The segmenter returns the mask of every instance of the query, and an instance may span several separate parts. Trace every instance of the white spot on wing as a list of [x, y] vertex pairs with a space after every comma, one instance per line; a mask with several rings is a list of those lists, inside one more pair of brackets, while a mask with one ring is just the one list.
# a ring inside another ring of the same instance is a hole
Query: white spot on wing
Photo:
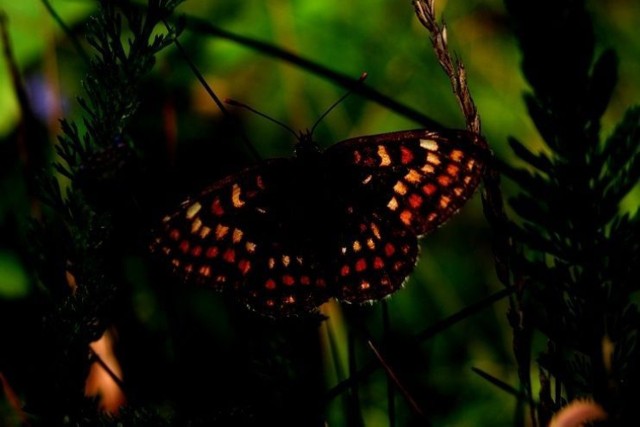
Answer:
[[420, 139], [420, 146], [425, 149], [431, 151], [437, 151], [438, 149], [438, 145], [437, 141], [430, 139]]

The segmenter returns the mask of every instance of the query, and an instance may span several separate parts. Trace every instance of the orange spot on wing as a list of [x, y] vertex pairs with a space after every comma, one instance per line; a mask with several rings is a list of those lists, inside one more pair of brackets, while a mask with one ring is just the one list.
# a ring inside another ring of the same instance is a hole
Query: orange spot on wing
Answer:
[[368, 238], [366, 242], [367, 246], [370, 250], [374, 250], [375, 248], [375, 243], [372, 238]]
[[439, 165], [441, 162], [439, 156], [433, 153], [429, 152], [427, 155], [427, 162], [432, 164], [435, 165]]
[[395, 211], [398, 207], [398, 202], [396, 198], [394, 197], [393, 196], [387, 205], [387, 206], [391, 211]]
[[461, 150], [452, 150], [450, 154], [450, 159], [454, 161], [458, 162], [463, 158], [464, 154]]
[[379, 240], [381, 239], [381, 235], [379, 229], [376, 224], [372, 222], [370, 225], [371, 230], [376, 238]]
[[451, 182], [451, 178], [449, 176], [445, 175], [441, 175], [437, 177], [437, 179], [439, 184], [444, 187], [448, 186]]
[[408, 173], [407, 173], [404, 178], [407, 182], [414, 183], [412, 184], [418, 183], [422, 180], [422, 176], [418, 171], [414, 169], [410, 169]]
[[387, 166], [391, 164], [391, 159], [386, 149], [383, 145], [379, 145], [377, 153], [380, 159], [380, 166]]
[[393, 188], [396, 193], [400, 195], [402, 195], [406, 194], [408, 190], [406, 185], [404, 182], [400, 181], [398, 181], [394, 186]]
[[211, 228], [207, 227], [208, 226], [203, 226], [201, 229], [199, 234], [202, 239], [206, 238], [211, 232]]
[[241, 193], [242, 189], [241, 188], [238, 184], [234, 184], [232, 187], [232, 203], [235, 208], [240, 208], [246, 203], [239, 197], [241, 197]]
[[433, 166], [433, 165], [426, 163], [421, 169], [422, 172], [426, 174], [430, 174], [434, 173], [435, 169]]
[[200, 275], [204, 276], [205, 277], [210, 277], [211, 275], [211, 267], [207, 265], [204, 265], [200, 267], [199, 271]]
[[475, 161], [472, 159], [467, 162], [467, 168], [470, 172], [472, 170], [475, 164]]
[[232, 235], [232, 239], [233, 243], [239, 243], [242, 239], [243, 235], [243, 231], [237, 228], [234, 228]]
[[218, 224], [215, 231], [215, 236], [217, 240], [222, 240], [227, 234], [229, 230], [229, 227], [224, 225]]
[[400, 219], [404, 224], [409, 225], [411, 224], [411, 221], [413, 216], [412, 212], [408, 210], [403, 210], [400, 215]]
[[454, 177], [458, 174], [459, 170], [459, 167], [453, 164], [449, 164], [446, 169], [448, 174]]

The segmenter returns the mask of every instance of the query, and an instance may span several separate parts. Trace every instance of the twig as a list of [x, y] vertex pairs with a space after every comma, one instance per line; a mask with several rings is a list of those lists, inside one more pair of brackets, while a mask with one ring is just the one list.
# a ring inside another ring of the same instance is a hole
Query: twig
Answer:
[[77, 52], [82, 58], [85, 64], [89, 64], [91, 59], [76, 36], [73, 32], [60, 16], [54, 8], [53, 8], [48, 0], [41, 0], [43, 4], [49, 13], [52, 17], [62, 29], [74, 46]]
[[507, 288], [499, 291], [463, 308], [459, 311], [427, 328], [420, 333], [416, 334], [415, 338], [420, 341], [424, 341], [432, 337], [453, 325], [469, 317], [484, 308], [489, 306], [511, 294], [514, 290], [514, 288]]
[[[416, 335], [414, 339], [424, 341], [434, 336], [436, 332], [440, 332], [478, 312], [482, 308], [489, 306], [500, 299], [505, 297], [511, 293], [512, 289], [504, 289], [471, 305], [464, 308], [439, 322], [433, 326]], [[327, 400], [331, 400], [345, 391], [354, 383], [363, 380], [376, 371], [379, 365], [374, 362], [372, 362], [346, 379], [340, 382], [327, 392]]]
[[414, 412], [421, 417], [424, 421], [428, 420], [421, 408], [405, 387], [404, 387], [391, 367], [386, 361], [371, 339], [367, 339], [367, 343], [378, 361], [386, 372], [387, 376], [395, 385], [407, 401]]
[[477, 374], [481, 377], [497, 387], [520, 400], [527, 401], [529, 398], [526, 393], [521, 392], [512, 386], [499, 379], [476, 367], [471, 367], [472, 371]]
[[479, 116], [468, 87], [464, 65], [458, 57], [453, 58], [448, 49], [446, 24], [438, 24], [435, 15], [435, 0], [414, 0], [413, 3], [417, 17], [422, 24], [429, 32], [434, 51], [440, 64], [449, 78], [452, 89], [466, 120], [468, 130], [480, 134], [481, 132], [481, 124]]
[[187, 28], [191, 31], [215, 36], [232, 41], [241, 45], [261, 52], [272, 57], [288, 62], [317, 75], [321, 76], [365, 98], [373, 101], [425, 127], [435, 130], [444, 128], [441, 124], [416, 110], [404, 105], [366, 85], [358, 85], [358, 80], [319, 64], [313, 61], [273, 45], [248, 37], [232, 33], [214, 26], [204, 20], [193, 17], [186, 17]]
[[114, 382], [119, 387], [122, 392], [126, 394], [124, 382], [120, 379], [106, 363], [91, 346], [89, 346], [90, 356], [91, 354], [91, 359], [99, 364], [111, 378]]
[[[534, 408], [531, 385], [527, 376], [529, 371], [529, 359], [525, 360], [524, 353], [528, 354], [525, 347], [528, 337], [527, 324], [522, 306], [522, 287], [514, 287], [514, 283], [522, 284], [522, 281], [511, 268], [512, 256], [516, 250], [510, 234], [509, 220], [505, 213], [500, 182], [500, 175], [497, 168], [495, 158], [491, 156], [484, 178], [484, 186], [482, 196], [484, 214], [492, 228], [493, 232], [492, 246], [496, 271], [498, 278], [506, 287], [505, 292], [511, 293], [517, 289], [516, 296], [510, 299], [510, 317], [517, 317], [520, 321], [511, 323], [514, 335], [514, 350], [519, 363], [519, 368], [520, 380], [524, 387], [530, 404], [532, 418], [535, 426]], [[481, 124], [479, 116], [468, 87], [464, 65], [460, 59], [452, 57], [448, 48], [446, 26], [438, 24], [435, 15], [435, 0], [414, 0], [413, 3], [417, 17], [422, 24], [429, 32], [432, 45], [439, 62], [450, 80], [451, 86], [466, 121], [467, 129], [476, 133], [481, 133]]]

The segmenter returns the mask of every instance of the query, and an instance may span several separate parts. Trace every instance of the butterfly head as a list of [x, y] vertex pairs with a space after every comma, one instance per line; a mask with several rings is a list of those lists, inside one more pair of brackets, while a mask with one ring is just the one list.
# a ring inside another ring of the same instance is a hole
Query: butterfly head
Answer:
[[296, 157], [302, 159], [307, 159], [315, 157], [319, 155], [321, 151], [317, 143], [313, 140], [312, 131], [308, 130], [298, 132], [298, 136], [297, 134], [298, 142], [294, 147], [294, 152]]

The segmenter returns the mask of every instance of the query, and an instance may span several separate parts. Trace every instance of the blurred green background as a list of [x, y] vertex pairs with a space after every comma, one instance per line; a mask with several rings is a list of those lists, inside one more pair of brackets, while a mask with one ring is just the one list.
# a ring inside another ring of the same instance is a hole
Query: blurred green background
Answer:
[[[356, 0], [351, 1], [259, 0], [210, 2], [187, 0], [177, 12], [199, 18], [226, 30], [278, 46], [353, 78], [366, 71], [369, 76], [365, 84], [449, 127], [465, 127], [447, 78], [434, 58], [426, 31], [417, 23], [410, 1]], [[511, 332], [505, 316], [508, 304], [504, 300], [424, 342], [405, 358], [412, 370], [411, 388], [435, 426], [513, 425], [515, 399], [473, 373], [471, 367], [479, 368], [509, 384], [517, 385], [516, 367], [511, 354]], [[506, 140], [513, 135], [534, 149], [544, 149], [521, 100], [527, 86], [519, 70], [520, 57], [501, 0], [437, 2], [437, 7], [447, 22], [450, 46], [465, 63], [470, 87], [482, 119], [483, 132], [498, 157], [513, 162]], [[422, 241], [420, 261], [405, 288], [388, 300], [392, 329], [410, 336], [501, 288], [494, 274], [490, 231], [484, 220], [478, 194], [456, 218]], [[180, 36], [186, 50], [220, 98], [237, 99], [297, 129], [307, 128], [345, 91], [333, 82], [269, 55], [225, 40], [187, 30]], [[160, 54], [152, 75], [140, 90], [142, 99], [144, 112], [132, 123], [134, 138], [149, 138], [143, 144], [165, 144], [161, 137], [175, 117], [177, 142], [189, 148], [182, 162], [191, 174], [176, 190], [176, 199], [196, 191], [209, 180], [232, 172], [251, 159], [233, 154], [241, 148], [222, 149], [215, 159], [197, 155], [228, 143], [211, 131], [222, 116], [174, 47], [170, 47]], [[81, 83], [87, 69], [71, 43], [39, 1], [2, 1], [0, 8], [8, 15], [10, 36], [16, 59], [35, 108], [49, 128], [51, 144], [55, 144], [61, 115], [78, 121], [82, 113], [75, 98], [83, 95]], [[620, 58], [620, 80], [602, 126], [605, 136], [629, 106], [640, 100], [640, 37], [636, 27], [640, 19], [640, 3], [634, 0], [588, 1], [600, 49], [615, 48]], [[355, 94], [342, 103], [318, 126], [314, 137], [324, 147], [349, 137], [415, 128], [419, 125]], [[37, 291], [28, 268], [14, 249], [11, 241], [0, 236], [0, 299], [18, 301]], [[22, 231], [32, 207], [16, 165], [1, 163], [4, 168], [0, 175], [0, 222], [4, 230], [15, 217]], [[236, 112], [247, 135], [263, 158], [290, 156], [294, 140], [282, 129], [246, 111]], [[156, 303], [153, 285], [133, 258], [130, 269], [134, 290], [131, 304], [140, 321], [151, 333], [162, 334], [171, 318]], [[233, 329], [226, 331], [213, 311], [221, 309], [217, 295], [197, 290], [185, 297], [181, 308], [202, 328], [203, 338], [222, 341]], [[367, 427], [388, 426], [386, 384], [380, 370], [360, 388], [362, 416]], [[20, 115], [4, 57], [0, 69], [0, 153], [5, 152]], [[346, 366], [345, 325], [337, 307], [330, 309], [335, 342], [324, 341], [327, 389], [340, 380], [336, 363]], [[91, 1], [52, 1], [61, 18], [81, 37], [84, 20], [97, 9]], [[335, 398], [327, 413], [329, 425], [344, 425], [343, 402]], [[381, 334], [381, 306], [377, 304], [369, 308], [368, 325], [376, 336]], [[398, 426], [410, 411], [401, 397], [397, 397]], [[362, 341], [357, 351], [364, 362], [373, 358]], [[518, 191], [505, 181], [507, 195]], [[638, 206], [636, 197], [628, 206]]]

